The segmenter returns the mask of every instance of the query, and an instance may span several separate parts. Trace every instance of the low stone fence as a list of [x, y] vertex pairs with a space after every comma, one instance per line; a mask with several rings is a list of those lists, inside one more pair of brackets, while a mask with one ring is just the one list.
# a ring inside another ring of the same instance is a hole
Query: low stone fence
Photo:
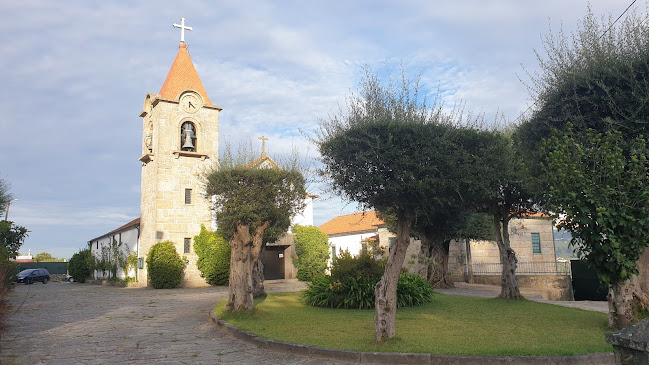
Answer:
[[[520, 288], [530, 288], [539, 290], [543, 300], [570, 301], [574, 301], [571, 278], [570, 275], [516, 275]], [[501, 285], [501, 275], [473, 275], [473, 284], [497, 285]]]

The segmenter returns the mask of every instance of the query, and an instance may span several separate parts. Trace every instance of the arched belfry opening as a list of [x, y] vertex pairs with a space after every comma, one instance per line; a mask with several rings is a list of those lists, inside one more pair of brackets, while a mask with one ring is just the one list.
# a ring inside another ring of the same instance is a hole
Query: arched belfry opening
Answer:
[[180, 141], [181, 151], [197, 152], [197, 139], [196, 128], [194, 123], [188, 121], [183, 123], [182, 122], [180, 137], [181, 135]]

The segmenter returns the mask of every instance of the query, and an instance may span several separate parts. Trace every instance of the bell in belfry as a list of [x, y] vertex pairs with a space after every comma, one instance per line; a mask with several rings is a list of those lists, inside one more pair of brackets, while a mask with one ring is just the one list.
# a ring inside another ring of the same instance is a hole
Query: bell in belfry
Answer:
[[183, 151], [194, 151], [195, 147], [193, 143], [195, 136], [192, 126], [193, 125], [187, 124], [184, 127], [184, 143], [182, 147]]

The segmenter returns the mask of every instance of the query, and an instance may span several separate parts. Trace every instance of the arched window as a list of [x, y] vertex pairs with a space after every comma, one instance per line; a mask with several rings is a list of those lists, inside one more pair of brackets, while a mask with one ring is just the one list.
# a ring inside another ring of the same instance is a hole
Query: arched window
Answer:
[[192, 122], [184, 122], [181, 127], [180, 142], [181, 150], [184, 151], [197, 152], [197, 147], [196, 128]]

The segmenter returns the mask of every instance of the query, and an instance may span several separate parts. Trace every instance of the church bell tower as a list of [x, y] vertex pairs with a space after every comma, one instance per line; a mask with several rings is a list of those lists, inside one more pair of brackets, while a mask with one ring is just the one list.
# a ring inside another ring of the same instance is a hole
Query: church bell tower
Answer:
[[193, 247], [194, 236], [200, 233], [201, 224], [211, 228], [212, 217], [209, 202], [205, 197], [204, 191], [203, 174], [218, 163], [218, 114], [222, 109], [211, 102], [195, 69], [184, 40], [184, 31], [193, 29], [185, 26], [183, 17], [181, 24], [173, 26], [181, 29], [181, 39], [176, 57], [159, 92], [147, 94], [141, 114], [143, 121], [142, 149], [141, 203], [140, 243], [138, 253], [138, 280], [141, 285], [148, 284], [146, 257], [152, 246], [161, 241], [171, 241], [181, 257], [185, 257], [187, 263], [181, 286], [197, 286], [205, 283], [196, 267], [196, 257]]

